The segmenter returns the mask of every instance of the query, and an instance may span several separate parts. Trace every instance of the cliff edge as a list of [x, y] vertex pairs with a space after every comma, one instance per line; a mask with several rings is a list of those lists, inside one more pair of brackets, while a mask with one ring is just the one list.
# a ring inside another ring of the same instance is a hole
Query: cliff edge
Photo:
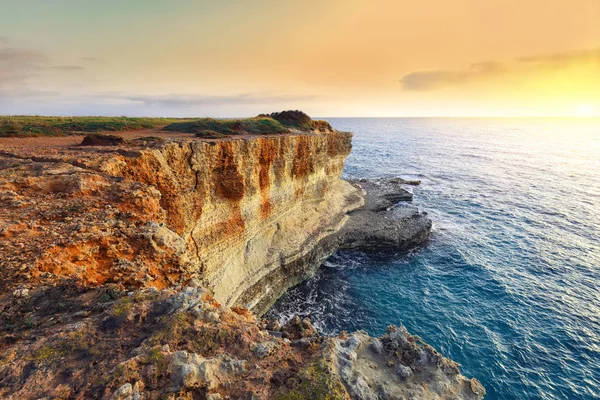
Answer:
[[[363, 182], [350, 183], [340, 179], [344, 161], [351, 150], [351, 133], [337, 132], [327, 125], [271, 113], [286, 131], [275, 134], [263, 132], [266, 115], [242, 125], [233, 120], [216, 136], [205, 129], [211, 121], [202, 121], [199, 132], [163, 130], [134, 134], [88, 137], [81, 147], [82, 137], [48, 138], [41, 143], [17, 138], [0, 142], [0, 225], [1, 274], [0, 395], [9, 398], [107, 398], [123, 399], [164, 398], [400, 398], [407, 394], [430, 398], [480, 398], [484, 392], [479, 383], [461, 376], [457, 366], [403, 330], [391, 330], [380, 342], [358, 333], [351, 337], [322, 338], [303, 320], [290, 327], [268, 326], [253, 315], [263, 313], [283, 292], [312, 274], [322, 261], [340, 247], [368, 247], [374, 237], [391, 237], [389, 246], [403, 248], [424, 241], [431, 225], [423, 214], [414, 210], [397, 218], [399, 228], [390, 230], [373, 221], [394, 209], [372, 207]], [[240, 130], [261, 129], [260, 135]], [[382, 373], [370, 373], [363, 365]]]

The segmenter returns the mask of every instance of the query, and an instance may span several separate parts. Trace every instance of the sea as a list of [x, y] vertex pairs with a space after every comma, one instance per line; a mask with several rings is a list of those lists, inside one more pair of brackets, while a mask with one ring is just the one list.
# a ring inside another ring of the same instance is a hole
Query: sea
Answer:
[[418, 335], [446, 356], [460, 363], [462, 374], [479, 379], [487, 390], [486, 399], [600, 399], [600, 119], [328, 118], [337, 130], [354, 132], [352, 153], [347, 159], [343, 177], [348, 178], [401, 177], [422, 180], [421, 186], [409, 187], [415, 195], [412, 204], [427, 212], [434, 224], [429, 242], [409, 252], [383, 253], [340, 251], [326, 261], [311, 279], [289, 290], [267, 314], [284, 321], [294, 315], [308, 315], [323, 335], [363, 329], [372, 335], [382, 335], [390, 324], [406, 326], [412, 334]]

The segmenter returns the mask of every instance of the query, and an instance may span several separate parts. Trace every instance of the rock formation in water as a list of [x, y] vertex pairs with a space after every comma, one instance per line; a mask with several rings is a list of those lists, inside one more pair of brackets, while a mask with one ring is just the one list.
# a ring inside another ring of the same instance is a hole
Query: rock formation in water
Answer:
[[[322, 123], [313, 133], [294, 130], [287, 134], [206, 140], [164, 133], [96, 146], [98, 137], [85, 139], [88, 146], [57, 146], [29, 147], [13, 142], [0, 147], [0, 173], [1, 325], [0, 396], [13, 399], [50, 397], [126, 399], [179, 398], [401, 398], [401, 393], [418, 395], [419, 384], [432, 397], [480, 398], [482, 389], [476, 381], [467, 381], [452, 364], [413, 337], [404, 336], [414, 347], [395, 347], [388, 333], [386, 352], [366, 353], [371, 339], [360, 333], [354, 335], [361, 344], [347, 345], [347, 339], [318, 337], [307, 321], [297, 329], [262, 326], [253, 314], [265, 311], [283, 292], [312, 274], [322, 261], [340, 247], [381, 247], [406, 248], [426, 240], [431, 222], [417, 210], [395, 206], [400, 192], [393, 182], [347, 182], [340, 179], [345, 159], [351, 149], [351, 134], [333, 131]], [[381, 373], [365, 374], [363, 358]], [[350, 345], [349, 364], [342, 360]], [[386, 394], [376, 387], [381, 384], [390, 388]], [[399, 363], [408, 369], [399, 375]]]
[[384, 250], [406, 250], [425, 242], [433, 225], [426, 212], [420, 212], [417, 207], [411, 206], [403, 202], [412, 201], [413, 194], [402, 187], [405, 182], [396, 178], [388, 179], [361, 180], [353, 181], [354, 185], [363, 190], [364, 205], [350, 212], [348, 221], [338, 234], [340, 242], [340, 248], [358, 248], [371, 251]]

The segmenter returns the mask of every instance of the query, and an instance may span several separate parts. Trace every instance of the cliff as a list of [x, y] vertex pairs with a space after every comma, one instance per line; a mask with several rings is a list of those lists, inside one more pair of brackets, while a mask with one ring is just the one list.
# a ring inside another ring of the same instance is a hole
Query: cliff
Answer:
[[[321, 338], [305, 320], [283, 328], [257, 320], [251, 310], [260, 315], [288, 288], [304, 279], [339, 247], [365, 247], [384, 236], [389, 247], [402, 248], [424, 241], [432, 223], [417, 210], [398, 218], [394, 229], [384, 229], [393, 207], [373, 207], [363, 183], [351, 184], [340, 179], [345, 159], [351, 150], [351, 135], [320, 125], [313, 131], [292, 130], [282, 135], [241, 135], [211, 141], [182, 133], [151, 132], [153, 136], [121, 135], [124, 139], [91, 138], [88, 143], [114, 146], [75, 146], [82, 138], [49, 138], [40, 143], [15, 138], [0, 144], [0, 182], [1, 316], [0, 396], [11, 398], [67, 397], [72, 398], [213, 398], [383, 398], [400, 398], [401, 393], [436, 398], [451, 394], [463, 398], [480, 398], [484, 391], [476, 381], [463, 378], [454, 364], [403, 331], [391, 330], [379, 343], [363, 334], [338, 338]], [[380, 389], [386, 379], [395, 382], [390, 390]], [[369, 373], [364, 360], [382, 373]]]
[[[347, 218], [346, 213], [363, 203], [358, 189], [339, 179], [345, 159], [351, 149], [351, 133], [330, 132], [325, 135], [302, 134], [209, 141], [187, 140], [157, 143], [153, 149], [135, 143], [117, 150], [91, 151], [79, 148], [38, 150], [33, 159], [18, 151], [2, 159], [3, 197], [19, 206], [4, 208], [0, 213], [8, 223], [3, 232], [3, 245], [14, 249], [6, 266], [15, 273], [27, 266], [26, 282], [32, 277], [43, 282], [60, 277], [79, 277], [89, 285], [117, 282], [133, 287], [153, 286], [159, 288], [185, 283], [193, 278], [199, 279], [212, 290], [216, 299], [229, 306], [235, 304], [263, 311], [290, 286], [302, 280], [335, 249], [317, 245], [325, 238], [340, 229]], [[28, 239], [33, 246], [18, 250], [20, 236]], [[22, 282], [18, 275], [3, 283]]]

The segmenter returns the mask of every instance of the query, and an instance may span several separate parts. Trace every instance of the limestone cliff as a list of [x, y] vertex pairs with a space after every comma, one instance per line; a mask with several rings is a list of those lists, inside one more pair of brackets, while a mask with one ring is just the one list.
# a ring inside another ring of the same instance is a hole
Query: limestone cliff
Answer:
[[[345, 159], [351, 150], [351, 134], [323, 128], [312, 132], [295, 131], [281, 135], [249, 136], [211, 140], [162, 132], [106, 142], [116, 146], [77, 147], [71, 138], [51, 138], [32, 147], [23, 139], [0, 143], [0, 311], [0, 397], [21, 399], [47, 397], [124, 399], [185, 398], [268, 398], [393, 399], [412, 394], [426, 398], [481, 398], [485, 391], [477, 381], [465, 379], [454, 364], [403, 330], [392, 330], [378, 342], [361, 333], [351, 337], [321, 338], [308, 321], [297, 320], [284, 328], [255, 318], [289, 287], [309, 276], [323, 259], [342, 246], [368, 246], [379, 237], [399, 248], [425, 240], [431, 224], [419, 211], [404, 212], [391, 230], [384, 224], [393, 214], [394, 195], [384, 192], [385, 202], [365, 197], [363, 182], [353, 185], [340, 179]], [[368, 227], [357, 236], [347, 227]]]
[[[184, 140], [157, 143], [153, 148], [134, 143], [120, 149], [92, 152], [79, 148], [62, 149], [59, 154], [38, 150], [32, 159], [24, 148], [5, 155], [2, 173], [5, 199], [13, 202], [22, 197], [28, 199], [15, 207], [8, 207], [1, 212], [8, 223], [3, 229], [6, 246], [14, 246], [21, 237], [35, 236], [35, 247], [14, 254], [18, 270], [25, 264], [30, 276], [46, 280], [56, 276], [79, 276], [90, 285], [117, 281], [132, 286], [165, 286], [184, 283], [192, 278], [201, 279], [219, 301], [227, 305], [239, 304], [261, 312], [289, 287], [306, 277], [336, 247], [318, 244], [343, 226], [347, 212], [363, 204], [359, 190], [340, 179], [345, 159], [351, 149], [351, 133], [329, 132], [325, 134], [297, 134], [212, 141]], [[26, 217], [30, 226], [30, 236], [15, 213]], [[60, 209], [65, 209], [58, 215], [47, 215]], [[44, 229], [50, 222], [52, 231]]]
[[100, 170], [154, 187], [161, 193], [160, 203], [165, 216], [157, 223], [164, 223], [164, 227], [154, 224], [149, 227], [158, 245], [166, 243], [182, 253], [180, 259], [186, 275], [200, 277], [214, 293], [216, 299], [227, 305], [239, 304], [255, 310], [263, 310], [286, 289], [308, 275], [329, 252], [317, 245], [322, 239], [340, 229], [347, 218], [346, 213], [363, 203], [358, 190], [340, 178], [345, 159], [351, 149], [351, 133], [330, 132], [322, 135], [291, 135], [207, 142], [170, 143], [158, 149], [143, 150], [137, 157], [119, 157], [99, 165]]

